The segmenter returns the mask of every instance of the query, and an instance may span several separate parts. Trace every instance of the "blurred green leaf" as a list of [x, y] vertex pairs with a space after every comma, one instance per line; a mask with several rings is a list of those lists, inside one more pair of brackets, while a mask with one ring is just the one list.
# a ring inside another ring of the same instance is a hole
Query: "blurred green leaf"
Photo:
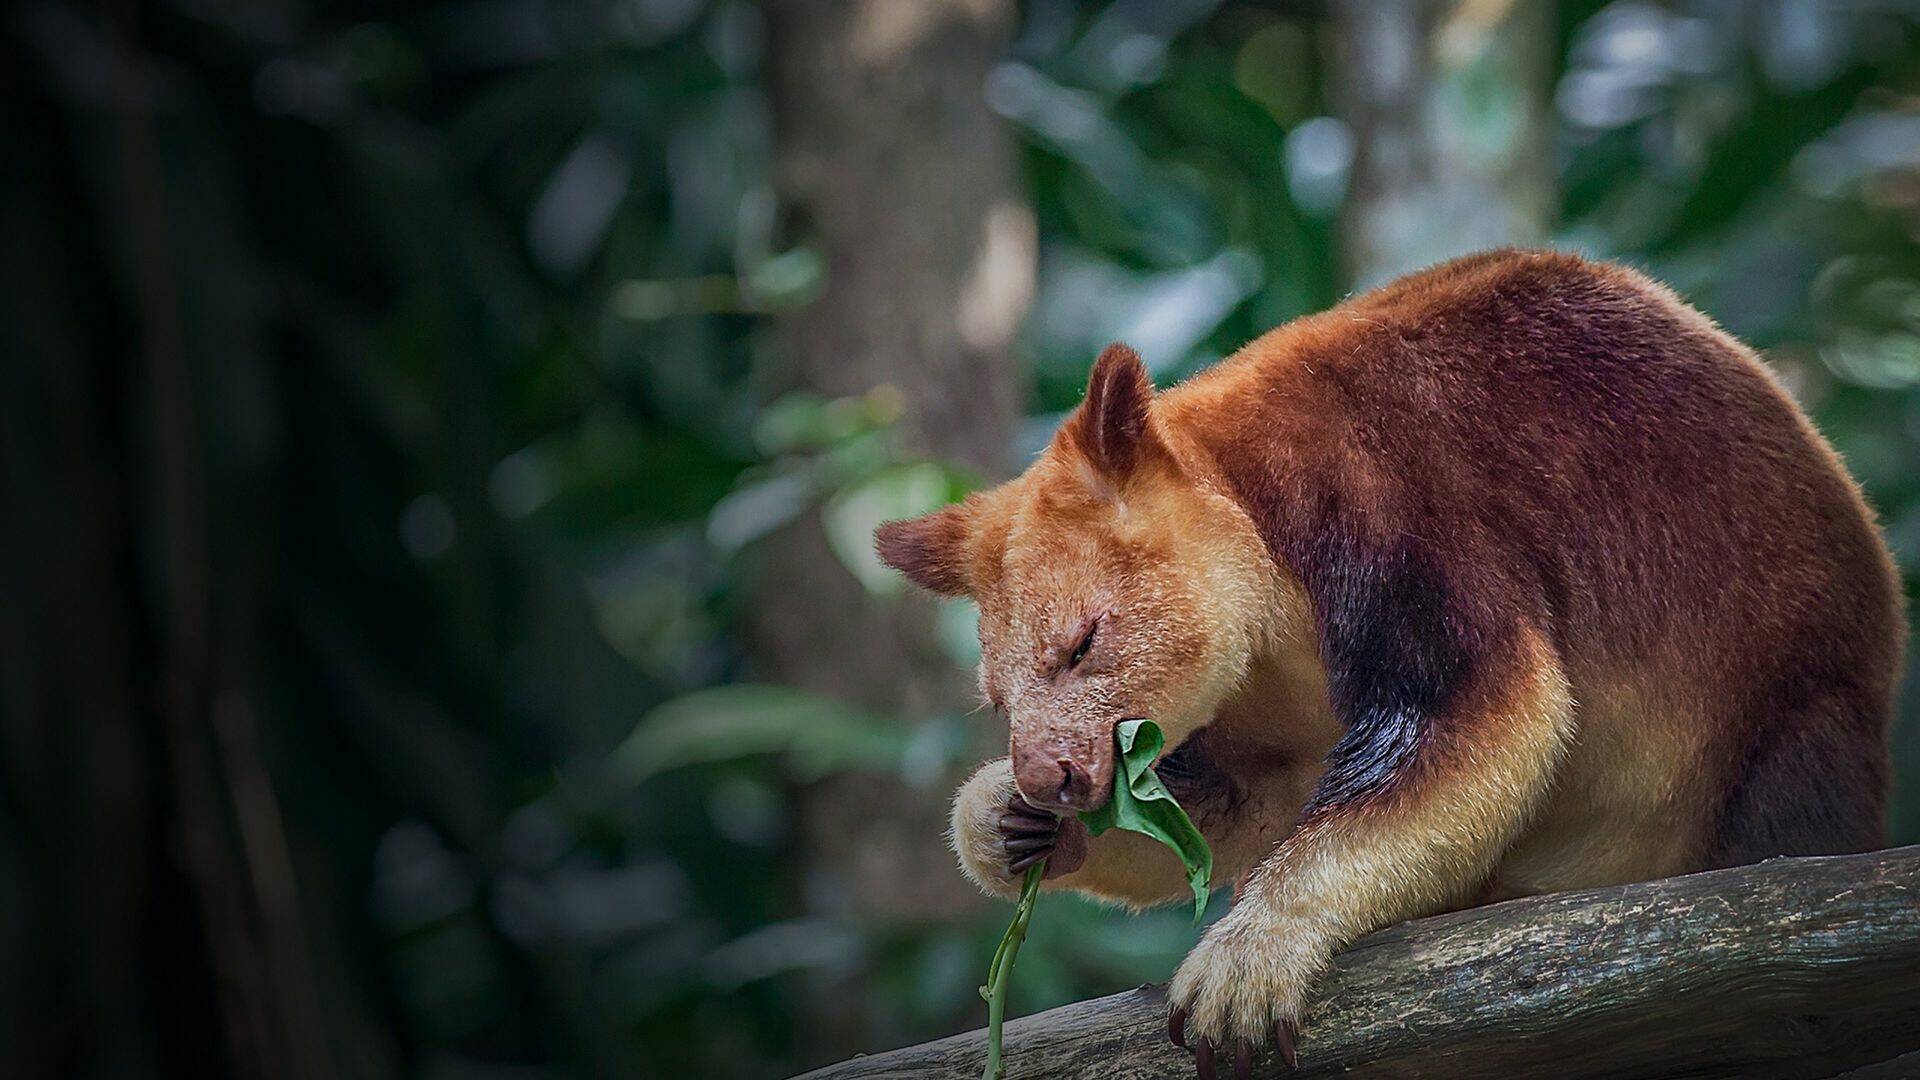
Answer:
[[799, 472], [785, 472], [766, 476], [740, 486], [720, 500], [708, 516], [707, 538], [722, 555], [730, 555], [785, 525], [806, 511], [816, 499], [816, 485], [809, 475]]
[[962, 498], [973, 486], [969, 478], [954, 469], [934, 463], [919, 463], [886, 469], [837, 493], [823, 508], [823, 522], [829, 542], [838, 558], [871, 593], [888, 594], [901, 590], [900, 577], [880, 562], [873, 546], [873, 531], [884, 522], [923, 515]]
[[864, 712], [837, 701], [788, 686], [765, 684], [734, 684], [692, 692], [670, 700], [652, 709], [613, 754], [614, 763], [635, 784], [672, 769], [761, 755], [780, 755], [799, 779], [812, 779], [845, 769], [892, 767], [909, 747], [913, 731], [906, 726]]

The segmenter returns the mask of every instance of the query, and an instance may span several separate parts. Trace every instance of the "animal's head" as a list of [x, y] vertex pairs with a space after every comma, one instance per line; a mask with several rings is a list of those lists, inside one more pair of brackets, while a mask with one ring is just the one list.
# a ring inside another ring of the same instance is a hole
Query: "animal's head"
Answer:
[[1205, 479], [1210, 466], [1199, 449], [1182, 441], [1157, 416], [1153, 385], [1136, 353], [1114, 344], [1096, 361], [1085, 400], [1026, 473], [1002, 486], [921, 518], [887, 523], [876, 532], [877, 550], [884, 561], [933, 593], [974, 598], [980, 610], [981, 691], [1010, 726], [1010, 751], [1017, 784], [1026, 799], [1055, 809], [1094, 809], [1110, 796], [1115, 757], [1113, 726], [1123, 719], [1150, 717], [1165, 730], [1171, 748], [1204, 724], [1245, 673], [1273, 609], [1272, 571], [1246, 513]]

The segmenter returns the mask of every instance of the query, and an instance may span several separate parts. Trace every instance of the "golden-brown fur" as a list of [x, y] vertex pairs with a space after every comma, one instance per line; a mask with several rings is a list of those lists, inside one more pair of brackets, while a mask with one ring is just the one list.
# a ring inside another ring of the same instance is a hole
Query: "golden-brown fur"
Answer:
[[[980, 603], [984, 693], [1010, 718], [1012, 761], [991, 763], [955, 800], [956, 847], [971, 874], [993, 892], [1012, 888], [990, 818], [1014, 791], [1063, 811], [1099, 800], [1111, 779], [1113, 722], [1150, 715], [1169, 732], [1163, 770], [1216, 849], [1217, 880], [1239, 884], [1237, 900], [1178, 971], [1171, 994], [1195, 1038], [1262, 1041], [1274, 1020], [1293, 1022], [1314, 975], [1342, 943], [1391, 921], [1504, 896], [1640, 879], [1781, 855], [1854, 850], [1879, 844], [1887, 774], [1885, 738], [1903, 631], [1891, 564], [1867, 510], [1838, 460], [1752, 354], [1662, 287], [1627, 269], [1554, 253], [1494, 252], [1445, 264], [1274, 331], [1189, 383], [1155, 396], [1136, 356], [1117, 346], [1098, 360], [1085, 403], [1026, 475], [955, 508], [881, 530], [882, 556], [921, 583]], [[1140, 906], [1179, 896], [1178, 867], [1150, 845], [1109, 833], [1049, 883]]]

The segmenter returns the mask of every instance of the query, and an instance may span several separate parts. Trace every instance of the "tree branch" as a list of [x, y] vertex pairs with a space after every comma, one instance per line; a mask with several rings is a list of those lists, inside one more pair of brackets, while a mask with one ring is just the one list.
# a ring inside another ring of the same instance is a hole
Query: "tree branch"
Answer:
[[[1536, 1075], [1544, 1067], [1557, 1077], [1646, 1076], [1826, 1077], [1860, 1068], [1859, 1076], [1906, 1075], [1895, 1060], [1920, 1048], [1920, 846], [1858, 855], [1772, 860], [1763, 864], [1623, 886], [1541, 896], [1420, 920], [1371, 934], [1340, 954], [1313, 996], [1299, 1046], [1300, 1077], [1334, 1076], [1363, 1067], [1363, 1076], [1432, 1078]], [[1145, 988], [1057, 1008], [1007, 1025], [1007, 1077], [1130, 1078], [1192, 1075], [1191, 1058], [1166, 1043], [1163, 988]], [[969, 1078], [980, 1075], [985, 1033], [977, 1031], [825, 1067], [804, 1080], [850, 1080], [857, 1077]], [[1274, 1061], [1262, 1058], [1257, 1074], [1278, 1075]], [[1033, 932], [1045, 934], [1044, 908]]]

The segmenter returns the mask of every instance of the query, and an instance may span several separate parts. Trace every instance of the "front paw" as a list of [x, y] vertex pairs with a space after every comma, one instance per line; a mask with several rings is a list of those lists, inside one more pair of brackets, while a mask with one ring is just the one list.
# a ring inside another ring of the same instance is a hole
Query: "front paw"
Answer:
[[966, 875], [989, 894], [1010, 900], [1019, 894], [1021, 874], [1042, 859], [1047, 859], [1046, 877], [1051, 878], [1074, 871], [1086, 861], [1087, 831], [1077, 818], [1060, 819], [1027, 803], [1017, 792], [1007, 759], [998, 759], [983, 766], [957, 792], [953, 804], [951, 842]]
[[1085, 863], [1088, 833], [1084, 824], [1076, 817], [1056, 817], [1051, 812], [1035, 807], [1016, 791], [1006, 802], [996, 823], [1007, 876], [1017, 877], [1042, 860], [1048, 861], [1043, 877], [1051, 878], [1070, 873]]
[[1216, 1077], [1216, 1062], [1231, 1062], [1232, 1077], [1244, 1080], [1252, 1075], [1252, 1061], [1269, 1043], [1288, 1070], [1297, 1066], [1295, 1039], [1307, 987], [1322, 964], [1304, 944], [1307, 935], [1289, 932], [1280, 921], [1264, 918], [1256, 906], [1243, 903], [1212, 927], [1180, 966], [1170, 988], [1169, 1038], [1177, 1045], [1194, 1053], [1197, 1075], [1205, 1080]]

